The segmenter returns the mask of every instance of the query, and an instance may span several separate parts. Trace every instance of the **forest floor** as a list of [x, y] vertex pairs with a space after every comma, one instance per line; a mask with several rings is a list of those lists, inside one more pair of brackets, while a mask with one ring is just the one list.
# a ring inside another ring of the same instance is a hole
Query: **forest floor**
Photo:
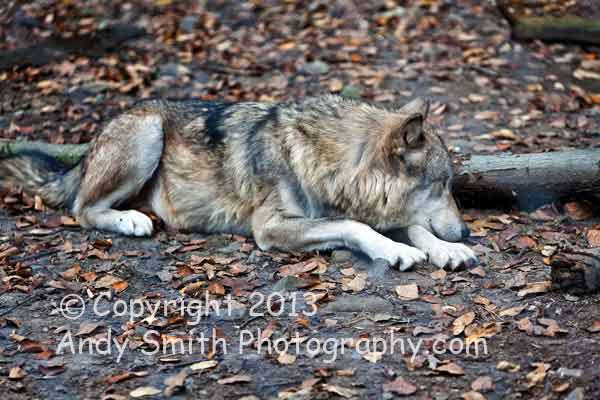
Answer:
[[[566, 249], [600, 246], [600, 220], [590, 204], [578, 200], [532, 211], [467, 209], [463, 212], [473, 234], [468, 243], [479, 254], [480, 264], [470, 270], [443, 271], [427, 264], [403, 273], [346, 251], [298, 254], [259, 251], [251, 238], [159, 231], [150, 238], [129, 238], [79, 228], [73, 219], [21, 193], [4, 193], [0, 199], [0, 396], [5, 399], [118, 399], [133, 398], [296, 399], [361, 398], [388, 399], [397, 396], [420, 399], [600, 399], [600, 297], [550, 289], [550, 257]], [[14, 50], [43, 43], [50, 56], [33, 46], [29, 64], [0, 69], [0, 138], [70, 143], [89, 142], [106, 121], [142, 98], [155, 97], [277, 101], [332, 92], [387, 103], [404, 103], [419, 95], [432, 99], [430, 122], [438, 126], [452, 153], [540, 152], [600, 146], [600, 49], [568, 45], [513, 42], [507, 24], [490, 1], [463, 0], [377, 1], [249, 1], [45, 1], [25, 5], [0, 32], [0, 64], [17, 62]], [[147, 34], [111, 48], [84, 36], [115, 24], [142, 27]], [[545, 13], [600, 15], [600, 6], [591, 1], [549, 2]], [[230, 307], [203, 315], [206, 296]], [[66, 36], [83, 35], [76, 45], [65, 46]], [[375, 338], [384, 338], [387, 348], [372, 345]], [[205, 335], [206, 346], [191, 342]], [[267, 351], [268, 339], [280, 346]], [[255, 345], [258, 338], [266, 339], [260, 349]]]

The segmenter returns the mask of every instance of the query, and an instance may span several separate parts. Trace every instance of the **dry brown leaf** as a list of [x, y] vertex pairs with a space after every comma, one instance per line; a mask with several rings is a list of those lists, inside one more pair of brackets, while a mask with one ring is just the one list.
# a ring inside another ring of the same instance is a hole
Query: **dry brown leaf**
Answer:
[[543, 382], [545, 378], [547, 372], [550, 368], [551, 365], [546, 363], [534, 363], [532, 364], [535, 368], [535, 370], [527, 374], [528, 387], [532, 387], [537, 385]]
[[237, 374], [239, 375], [234, 375], [226, 378], [218, 379], [217, 383], [222, 385], [238, 383], [247, 383], [252, 381], [252, 379], [250, 376], [242, 374]]
[[399, 285], [395, 287], [395, 291], [401, 300], [405, 300], [407, 301], [414, 300], [419, 298], [419, 290], [416, 284], [412, 283], [412, 284], [403, 285]]
[[296, 356], [294, 355], [290, 355], [289, 353], [285, 352], [283, 353], [281, 353], [277, 359], [278, 362], [283, 365], [288, 365], [293, 364], [296, 360]]
[[517, 322], [517, 328], [522, 331], [526, 332], [528, 335], [532, 335], [534, 327], [532, 322], [531, 322], [529, 318], [526, 317], [521, 319]]
[[344, 282], [343, 286], [349, 290], [351, 290], [354, 292], [359, 292], [363, 290], [366, 286], [367, 281], [366, 278], [366, 274], [357, 274], [354, 278]]
[[417, 391], [417, 387], [413, 384], [402, 377], [397, 377], [396, 379], [383, 385], [384, 391], [391, 392], [404, 396], [413, 394]]
[[589, 229], [586, 235], [588, 243], [590, 247], [600, 247], [600, 230], [594, 229]]
[[485, 392], [492, 391], [494, 388], [494, 384], [492, 378], [489, 376], [481, 376], [477, 378], [471, 383], [471, 388], [473, 391], [480, 392]]
[[364, 359], [365, 359], [371, 363], [376, 363], [380, 361], [383, 356], [383, 352], [367, 352], [362, 355]]
[[512, 130], [508, 129], [504, 128], [506, 129], [502, 129], [491, 132], [489, 135], [496, 139], [514, 140], [518, 140], [519, 138]]
[[587, 331], [593, 333], [595, 333], [600, 332], [600, 320], [597, 320], [593, 322], [591, 326], [587, 328]]
[[486, 276], [486, 273], [484, 269], [480, 266], [477, 267], [469, 270], [469, 273], [476, 276], [482, 277], [482, 278]]
[[585, 220], [590, 218], [594, 214], [591, 208], [588, 204], [584, 202], [573, 201], [565, 204], [564, 206], [564, 210], [567, 215], [575, 220]]
[[89, 322], [82, 322], [79, 327], [79, 329], [75, 336], [79, 336], [88, 335], [95, 331], [96, 329], [102, 325], [101, 323]]
[[474, 321], [475, 317], [475, 313], [473, 312], [467, 312], [454, 320], [452, 326], [452, 331], [453, 335], [458, 335], [462, 333], [464, 331], [465, 327], [469, 325]]
[[539, 282], [528, 283], [525, 288], [520, 290], [518, 293], [518, 297], [524, 297], [528, 295], [548, 292], [551, 289], [552, 285], [551, 281], [543, 281]]
[[469, 345], [476, 343], [482, 338], [489, 338], [494, 336], [502, 331], [502, 324], [494, 322], [490, 322], [480, 326], [477, 324], [472, 324], [465, 328], [466, 344]]
[[64, 279], [68, 280], [72, 280], [76, 278], [79, 274], [81, 270], [81, 265], [77, 264], [72, 267], [60, 273], [60, 276]]
[[452, 362], [448, 362], [450, 363], [443, 364], [434, 369], [434, 371], [447, 373], [453, 375], [464, 375], [464, 371], [462, 367], [456, 363]]
[[210, 369], [208, 368], [213, 368], [218, 365], [218, 362], [214, 360], [208, 360], [206, 361], [198, 362], [191, 365], [190, 368], [192, 371]]
[[497, 363], [496, 368], [500, 371], [504, 371], [512, 373], [518, 372], [520, 370], [520, 366], [517, 364], [512, 363], [507, 361], [501, 361]]
[[358, 392], [356, 390], [335, 385], [329, 384], [322, 384], [322, 389], [329, 392], [334, 393], [340, 396], [347, 398], [349, 398], [357, 396]]
[[441, 280], [441, 281], [445, 280], [447, 276], [447, 272], [443, 269], [438, 269], [430, 274], [431, 278], [437, 280]]
[[476, 391], [470, 391], [462, 394], [462, 398], [465, 400], [486, 400], [485, 396], [484, 396], [480, 393]]
[[150, 396], [155, 396], [162, 393], [162, 391], [158, 389], [151, 386], [144, 386], [136, 389], [130, 392], [129, 395], [134, 398], [138, 398]]
[[165, 396], [170, 397], [174, 394], [182, 389], [189, 374], [187, 370], [184, 369], [177, 374], [167, 377], [164, 382], [167, 387], [164, 392]]
[[499, 314], [502, 317], [513, 317], [518, 315], [528, 306], [526, 305], [522, 305], [524, 306], [519, 306], [506, 309], [500, 311]]
[[19, 380], [24, 378], [27, 374], [22, 368], [17, 366], [18, 367], [12, 367], [9, 371], [9, 373], [8, 378], [12, 380]]

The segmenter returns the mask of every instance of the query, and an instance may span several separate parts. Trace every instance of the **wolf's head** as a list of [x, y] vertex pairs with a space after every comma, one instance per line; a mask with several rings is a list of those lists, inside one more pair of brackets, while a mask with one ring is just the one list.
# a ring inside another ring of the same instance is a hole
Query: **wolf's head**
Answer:
[[379, 193], [378, 197], [375, 226], [383, 230], [412, 225], [420, 225], [445, 241], [458, 241], [468, 236], [469, 231], [462, 218], [450, 189], [453, 170], [450, 156], [446, 147], [432, 126], [426, 122], [429, 106], [428, 102], [418, 98], [398, 110], [381, 115], [374, 132], [369, 135], [368, 150], [363, 153], [362, 162], [363, 167], [359, 186], [371, 188], [371, 194]]

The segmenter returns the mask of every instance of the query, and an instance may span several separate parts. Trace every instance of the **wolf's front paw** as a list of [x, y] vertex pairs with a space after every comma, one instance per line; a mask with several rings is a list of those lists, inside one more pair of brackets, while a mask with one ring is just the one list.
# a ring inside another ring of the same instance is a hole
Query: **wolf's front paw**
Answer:
[[118, 231], [124, 235], [133, 236], [151, 236], [153, 229], [153, 224], [151, 219], [146, 215], [135, 210], [127, 210], [119, 213], [118, 219], [116, 222]]
[[388, 243], [375, 254], [373, 258], [380, 258], [384, 259], [393, 266], [397, 266], [402, 272], [410, 268], [415, 264], [423, 262], [427, 260], [427, 255], [419, 249], [404, 244], [391, 241], [392, 242]]
[[477, 262], [477, 258], [474, 252], [468, 247], [462, 244], [439, 241], [433, 244], [431, 248], [427, 249], [427, 253], [429, 257], [429, 261], [436, 266], [440, 268], [444, 268], [448, 266], [453, 270], [462, 265], [468, 266]]

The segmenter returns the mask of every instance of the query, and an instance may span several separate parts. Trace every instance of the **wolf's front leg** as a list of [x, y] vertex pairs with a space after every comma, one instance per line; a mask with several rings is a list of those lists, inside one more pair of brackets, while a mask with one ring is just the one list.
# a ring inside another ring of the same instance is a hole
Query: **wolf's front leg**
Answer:
[[421, 226], [414, 225], [406, 228], [406, 233], [411, 243], [427, 254], [431, 263], [441, 268], [448, 266], [453, 270], [462, 265], [474, 264], [477, 258], [474, 252], [466, 246], [460, 243], [453, 243], [444, 241], [438, 238], [433, 234]]
[[424, 262], [428, 258], [421, 250], [392, 240], [378, 233], [368, 226], [352, 220], [318, 219], [312, 219], [295, 216], [287, 216], [283, 213], [266, 208], [256, 211], [253, 217], [252, 226], [254, 237], [259, 247], [264, 250], [277, 249], [286, 251], [301, 250], [322, 250], [342, 247], [363, 252], [372, 259], [379, 258], [385, 259], [392, 265], [396, 265], [402, 270], [406, 270], [416, 263]]

